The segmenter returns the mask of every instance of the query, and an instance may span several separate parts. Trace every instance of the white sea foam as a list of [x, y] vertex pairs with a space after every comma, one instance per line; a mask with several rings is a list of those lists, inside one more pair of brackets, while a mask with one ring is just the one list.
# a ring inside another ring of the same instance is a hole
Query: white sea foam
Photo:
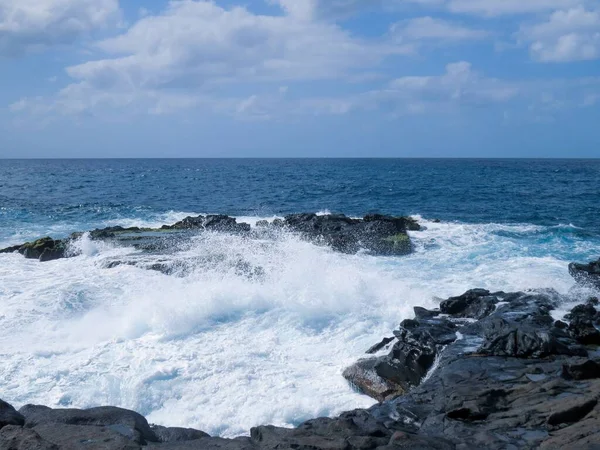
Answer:
[[[219, 234], [204, 234], [168, 258], [186, 262], [187, 270], [174, 277], [128, 265], [105, 269], [107, 261], [143, 256], [139, 252], [83, 239], [78, 243], [83, 256], [41, 264], [15, 255], [0, 255], [0, 342], [2, 397], [18, 406], [29, 402], [58, 406], [85, 407], [108, 403], [138, 410], [155, 423], [199, 428], [216, 435], [233, 436], [247, 433], [250, 427], [259, 424], [293, 425], [312, 417], [337, 414], [344, 410], [372, 405], [372, 400], [351, 390], [340, 373], [384, 336], [388, 336], [401, 320], [412, 316], [412, 306], [435, 307], [435, 298], [458, 294], [475, 287], [509, 291], [547, 286], [566, 293], [573, 284], [566, 270], [566, 260], [560, 258], [562, 244], [515, 238], [510, 235], [540, 231], [534, 226], [474, 225], [426, 222], [427, 231], [412, 233], [417, 252], [404, 258], [380, 258], [361, 255], [341, 255], [284, 233], [276, 240], [253, 240]], [[193, 213], [173, 213], [165, 222], [173, 222]], [[156, 226], [154, 219], [124, 225]]]

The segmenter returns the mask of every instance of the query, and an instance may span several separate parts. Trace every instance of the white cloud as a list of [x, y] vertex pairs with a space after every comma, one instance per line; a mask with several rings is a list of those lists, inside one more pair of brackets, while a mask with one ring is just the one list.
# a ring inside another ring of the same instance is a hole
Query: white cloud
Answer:
[[399, 78], [391, 82], [388, 89], [370, 93], [366, 99], [367, 103], [372, 102], [393, 102], [396, 108], [407, 113], [424, 112], [431, 110], [440, 111], [452, 105], [470, 105], [475, 106], [493, 103], [505, 102], [515, 97], [519, 91], [518, 87], [512, 83], [482, 76], [473, 70], [470, 63], [462, 61], [457, 63], [447, 64], [445, 74], [434, 76], [409, 76]]
[[551, 14], [548, 20], [538, 24], [522, 27], [518, 35], [521, 41], [529, 44], [531, 54], [534, 59], [544, 62], [565, 62], [596, 59], [600, 58], [600, 10], [596, 11], [588, 10], [582, 7], [572, 8], [572, 9], [557, 11]]
[[118, 0], [0, 0], [0, 56], [17, 56], [31, 50], [42, 49], [55, 45], [69, 44], [95, 29], [103, 27], [112, 21], [116, 21], [119, 16], [119, 5]]
[[446, 42], [451, 41], [478, 40], [486, 37], [490, 34], [484, 30], [474, 29], [452, 22], [427, 16], [393, 24], [391, 30], [392, 35], [399, 39], [412, 41], [431, 40], [437, 40]]
[[[376, 65], [387, 56], [412, 52], [412, 47], [382, 40], [367, 41], [355, 38], [335, 24], [302, 20], [292, 16], [275, 16], [257, 15], [241, 7], [225, 9], [210, 1], [170, 1], [168, 8], [160, 15], [143, 17], [122, 35], [99, 42], [96, 46], [108, 55], [105, 59], [91, 61], [67, 68], [67, 73], [75, 82], [58, 93], [54, 101], [56, 109], [69, 113], [79, 113], [105, 104], [129, 106], [136, 102], [146, 105], [150, 98], [157, 100], [162, 94], [171, 99], [178, 98], [185, 93], [193, 97], [206, 95], [233, 83], [243, 84], [269, 82], [334, 79], [349, 76]], [[177, 100], [169, 104], [184, 103]]]

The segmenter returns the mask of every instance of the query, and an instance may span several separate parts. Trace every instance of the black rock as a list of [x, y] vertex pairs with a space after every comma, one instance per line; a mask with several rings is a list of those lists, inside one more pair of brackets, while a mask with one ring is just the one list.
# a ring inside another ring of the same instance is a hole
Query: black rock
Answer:
[[340, 214], [320, 215], [307, 213], [290, 215], [285, 217], [285, 225], [289, 230], [300, 233], [308, 239], [317, 242], [321, 241], [338, 251], [346, 253], [355, 253], [362, 249], [372, 254], [381, 255], [403, 255], [412, 252], [412, 245], [406, 230], [418, 230], [419, 226], [413, 219], [402, 217], [394, 217], [378, 215], [370, 215], [362, 219], [354, 219]]
[[600, 378], [600, 364], [592, 360], [588, 360], [581, 364], [564, 364], [562, 370], [562, 377], [566, 379], [583, 380], [593, 379]]
[[151, 425], [151, 429], [157, 437], [160, 442], [176, 442], [196, 440], [206, 437], [210, 437], [208, 434], [199, 430], [189, 428], [167, 427], [156, 425]]
[[552, 330], [541, 329], [527, 324], [514, 322], [503, 318], [498, 318], [491, 321], [486, 325], [484, 342], [481, 348], [481, 353], [497, 356], [521, 358], [541, 358], [553, 355], [586, 355], [582, 349], [565, 345]]
[[24, 424], [25, 418], [10, 405], [2, 400], [0, 400], [0, 428], [3, 428], [4, 426], [11, 425], [23, 426]]
[[65, 450], [91, 449], [96, 450], [142, 450], [140, 444], [134, 440], [129, 438], [123, 433], [120, 425], [102, 426], [56, 423], [45, 423], [32, 428], [40, 437], [46, 441], [56, 445], [59, 449]]
[[376, 353], [385, 347], [391, 342], [394, 341], [395, 337], [391, 337], [387, 338], [383, 338], [381, 342], [370, 347], [366, 352], [368, 354], [374, 354]]
[[489, 291], [481, 289], [475, 289], [469, 291], [462, 295], [457, 297], [452, 297], [440, 303], [440, 312], [456, 317], [479, 319], [486, 317], [494, 311], [498, 300], [495, 296], [491, 296]]
[[5, 450], [59, 450], [58, 446], [43, 439], [38, 433], [33, 430], [20, 427], [20, 426], [9, 425], [0, 429], [0, 449]]
[[27, 405], [18, 410], [25, 418], [25, 427], [34, 428], [40, 425], [55, 424], [103, 426], [121, 434], [135, 443], [142, 444], [149, 442], [158, 442], [158, 438], [152, 430], [144, 417], [135, 412], [115, 407], [97, 407], [84, 410], [74, 409], [52, 409], [44, 406], [34, 405]]

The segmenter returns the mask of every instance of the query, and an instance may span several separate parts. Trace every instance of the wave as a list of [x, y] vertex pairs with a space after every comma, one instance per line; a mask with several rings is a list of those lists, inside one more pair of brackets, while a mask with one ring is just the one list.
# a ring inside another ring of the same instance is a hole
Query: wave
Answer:
[[[574, 286], [565, 266], [572, 259], [590, 259], [597, 248], [597, 242], [536, 225], [468, 224], [430, 221], [420, 217], [427, 230], [411, 233], [417, 251], [403, 258], [344, 255], [304, 241], [285, 231], [266, 240], [207, 232], [165, 254], [150, 254], [89, 239], [86, 235], [77, 243], [83, 256], [43, 264], [14, 255], [0, 255], [0, 294], [3, 304], [0, 340], [3, 360], [0, 375], [5, 381], [3, 396], [17, 405], [31, 402], [57, 406], [86, 407], [110, 403], [139, 411], [153, 422], [195, 427], [225, 437], [238, 436], [257, 424], [295, 425], [307, 419], [371, 405], [372, 400], [351, 390], [340, 373], [383, 335], [389, 335], [402, 319], [413, 317], [412, 306], [436, 307], [436, 298], [459, 294], [474, 287], [508, 291], [550, 287], [564, 293]], [[121, 225], [151, 227], [195, 214], [174, 211], [142, 220], [120, 221]], [[173, 264], [175, 277], [144, 268], [160, 263]], [[263, 217], [243, 217], [253, 225]], [[115, 260], [133, 263], [114, 266]]]

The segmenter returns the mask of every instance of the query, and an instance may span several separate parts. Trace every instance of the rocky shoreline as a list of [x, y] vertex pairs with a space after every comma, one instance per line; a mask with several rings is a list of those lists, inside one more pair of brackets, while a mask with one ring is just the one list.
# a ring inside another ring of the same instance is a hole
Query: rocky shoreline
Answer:
[[[588, 295], [582, 303], [580, 293], [562, 295], [552, 290], [505, 293], [476, 289], [441, 301], [438, 309], [414, 308], [415, 318], [404, 320], [397, 329], [367, 350], [365, 357], [344, 370], [343, 376], [357, 390], [380, 401], [374, 407], [346, 412], [337, 417], [312, 419], [292, 429], [261, 425], [250, 430], [249, 436], [232, 439], [214, 438], [199, 430], [152, 425], [140, 414], [113, 406], [87, 409], [56, 409], [28, 404], [18, 410], [0, 400], [0, 449], [96, 449], [101, 450], [134, 449], [270, 450], [281, 449], [311, 450], [472, 449], [600, 449], [600, 302], [597, 297], [600, 284], [600, 260], [586, 264], [570, 263], [569, 272]], [[90, 231], [90, 239], [111, 240], [140, 246], [148, 251], [160, 247], [163, 239], [183, 239], [190, 233], [213, 231], [241, 234], [268, 233], [284, 228], [339, 251], [350, 253], [363, 249], [374, 254], [403, 254], [410, 250], [410, 240], [398, 237], [419, 226], [412, 219], [381, 216], [363, 217], [297, 215], [251, 227], [226, 216], [191, 217], [159, 230], [114, 228]], [[62, 249], [69, 249], [69, 240], [45, 240], [4, 249], [45, 261]]]
[[[295, 449], [305, 450], [432, 449], [467, 449], [600, 448], [600, 342], [598, 298], [593, 297], [571, 309], [562, 320], [555, 320], [551, 313], [572, 300], [552, 290], [508, 293], [477, 289], [442, 301], [438, 310], [415, 309], [415, 319], [404, 320], [394, 334], [368, 350], [369, 356], [346, 370], [343, 374], [357, 389], [381, 401], [370, 409], [346, 412], [338, 417], [309, 420], [294, 429], [260, 426], [250, 430], [250, 436], [231, 439], [211, 437], [199, 430], [150, 425], [142, 415], [121, 408], [103, 407], [88, 409], [52, 409], [44, 406], [26, 405], [17, 411], [8, 403], [0, 402], [0, 449], [138, 449], [142, 448], [226, 450]], [[595, 287], [600, 277], [589, 269], [577, 280]], [[571, 267], [596, 267], [599, 262]]]

